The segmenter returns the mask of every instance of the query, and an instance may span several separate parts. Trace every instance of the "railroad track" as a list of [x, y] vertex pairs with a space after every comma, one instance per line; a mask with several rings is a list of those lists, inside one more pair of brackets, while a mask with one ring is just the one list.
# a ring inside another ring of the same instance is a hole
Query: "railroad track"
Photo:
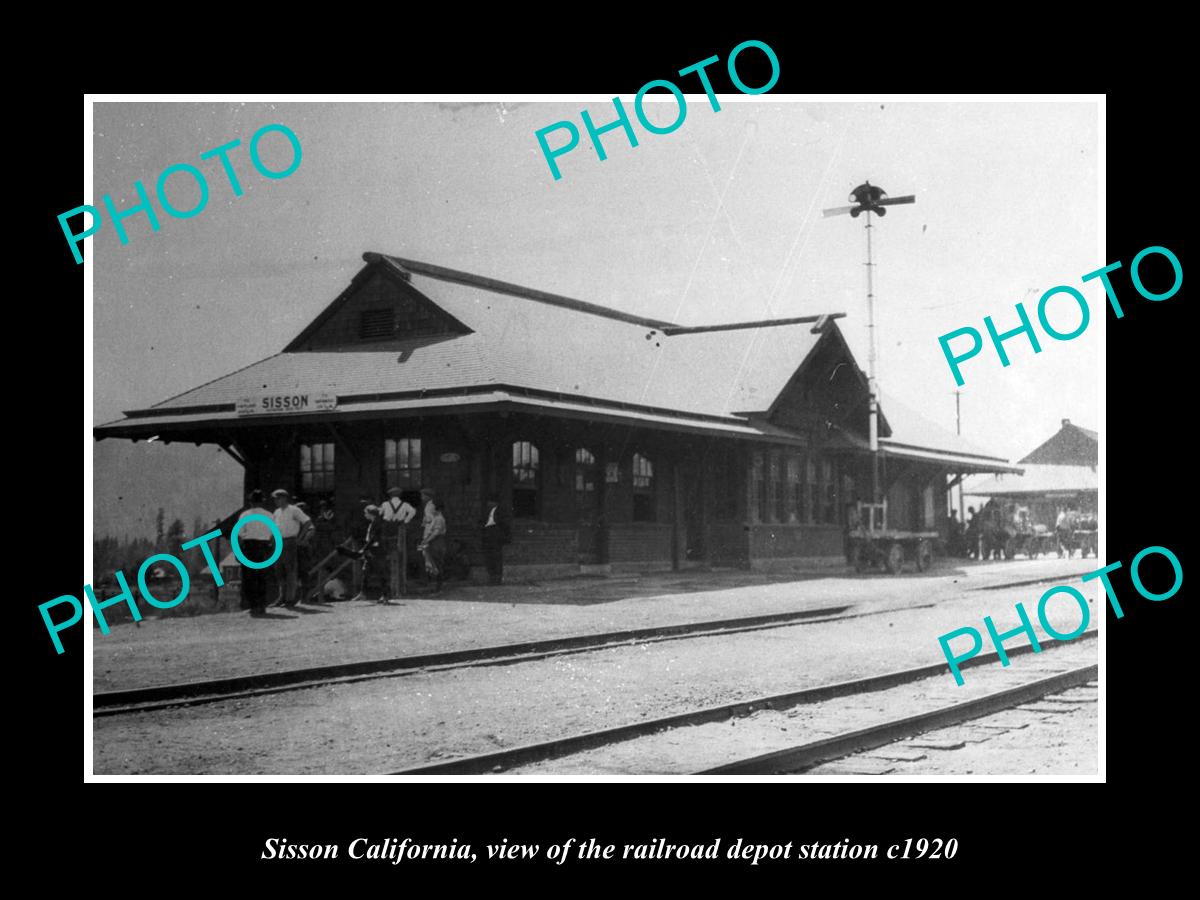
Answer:
[[[740, 701], [488, 753], [427, 764], [390, 773], [396, 775], [461, 774], [489, 774], [558, 759], [675, 729], [741, 718], [763, 710], [782, 710], [856, 695], [869, 694], [939, 676], [949, 676], [949, 668], [943, 662], [838, 683]], [[733, 768], [720, 767], [695, 774], [725, 774], [776, 771], [771, 767], [788, 766], [804, 767], [818, 762], [875, 747], [918, 733], [953, 723], [955, 714], [974, 718], [1063, 688], [1061, 674], [1047, 679], [925, 713], [778, 752], [782, 755], [793, 751], [794, 757], [771, 754], [727, 764]], [[1043, 641], [1042, 653], [1097, 637], [1098, 632], [1092, 629], [1069, 642]], [[1000, 661], [997, 652], [978, 655], [960, 666], [965, 669]], [[1027, 644], [1006, 650], [1010, 658], [1034, 652]], [[1072, 677], [1081, 678], [1084, 671], [1092, 673], [1077, 684], [1095, 678], [1096, 665], [1075, 671]]]
[[893, 720], [866, 728], [740, 760], [705, 770], [697, 774], [725, 775], [780, 774], [800, 772], [822, 763], [881, 747], [921, 734], [1006, 710], [1018, 705], [1085, 684], [1097, 678], [1098, 665], [1090, 664], [1011, 688], [992, 692], [982, 697], [941, 707], [924, 713]]
[[[476, 666], [506, 665], [629, 645], [730, 634], [842, 620], [931, 607], [930, 603], [846, 614], [854, 604], [824, 607], [815, 609], [572, 636], [444, 652], [293, 669], [224, 678], [94, 693], [93, 698], [93, 718], [229, 701], [317, 687]], [[1060, 583], [1076, 576], [1066, 575], [971, 589], [986, 590], [1053, 582]]]
[[[633, 644], [737, 633], [856, 618], [899, 611], [895, 608], [843, 615], [851, 606], [843, 605], [800, 611], [589, 634], [444, 652], [287, 670], [243, 676], [98, 693], [93, 695], [93, 717], [99, 717], [232, 700], [328, 685], [404, 675], [420, 671], [440, 670], [483, 665], [503, 665]], [[934, 604], [922, 604], [899, 609], [928, 608]]]

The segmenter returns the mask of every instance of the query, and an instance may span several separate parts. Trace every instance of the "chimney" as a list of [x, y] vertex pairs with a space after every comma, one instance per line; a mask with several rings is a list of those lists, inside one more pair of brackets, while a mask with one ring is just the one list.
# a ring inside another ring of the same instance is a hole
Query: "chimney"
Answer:
[[1063, 427], [1070, 425], [1070, 420], [1067, 418], [1063, 418], [1061, 421]]

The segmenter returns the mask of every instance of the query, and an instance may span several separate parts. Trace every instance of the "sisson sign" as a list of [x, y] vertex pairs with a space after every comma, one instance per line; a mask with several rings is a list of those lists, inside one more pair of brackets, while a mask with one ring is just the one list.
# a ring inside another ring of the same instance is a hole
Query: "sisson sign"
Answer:
[[337, 408], [337, 396], [331, 392], [296, 392], [298, 393], [270, 394], [239, 398], [236, 404], [236, 415], [243, 416], [271, 415], [304, 412], [328, 411]]

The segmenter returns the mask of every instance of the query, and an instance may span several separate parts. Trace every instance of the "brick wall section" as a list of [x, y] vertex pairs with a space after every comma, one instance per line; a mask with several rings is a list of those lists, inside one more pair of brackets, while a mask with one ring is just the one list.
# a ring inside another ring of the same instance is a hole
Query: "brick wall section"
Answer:
[[505, 564], [520, 565], [578, 564], [578, 533], [574, 524], [559, 524], [519, 519], [514, 521], [512, 529], [512, 543], [505, 548]]
[[707, 543], [710, 551], [711, 565], [719, 566], [746, 567], [749, 563], [749, 532], [743, 522], [715, 522], [709, 526]]
[[768, 525], [750, 525], [749, 534], [749, 551], [752, 558], [801, 557], [830, 557], [844, 554], [843, 533], [841, 526], [803, 525]]
[[671, 560], [671, 544], [673, 529], [670, 524], [654, 523], [620, 523], [611, 526], [609, 536], [609, 553], [611, 563], [630, 562], [646, 562], [651, 561], [669, 564]]

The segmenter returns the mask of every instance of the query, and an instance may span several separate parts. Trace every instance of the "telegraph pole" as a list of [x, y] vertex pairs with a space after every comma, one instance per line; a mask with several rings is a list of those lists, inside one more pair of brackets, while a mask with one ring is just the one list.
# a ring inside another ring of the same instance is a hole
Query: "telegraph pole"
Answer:
[[869, 443], [872, 460], [872, 504], [880, 504], [880, 478], [878, 432], [878, 393], [876, 369], [876, 334], [874, 308], [872, 242], [871, 237], [872, 213], [882, 216], [886, 215], [886, 206], [915, 203], [915, 194], [890, 199], [885, 191], [867, 181], [853, 190], [848, 199], [855, 205], [824, 210], [822, 215], [826, 217], [848, 213], [854, 219], [865, 212], [866, 216], [865, 226], [867, 241], [867, 296], [869, 341], [868, 364], [869, 414]]

